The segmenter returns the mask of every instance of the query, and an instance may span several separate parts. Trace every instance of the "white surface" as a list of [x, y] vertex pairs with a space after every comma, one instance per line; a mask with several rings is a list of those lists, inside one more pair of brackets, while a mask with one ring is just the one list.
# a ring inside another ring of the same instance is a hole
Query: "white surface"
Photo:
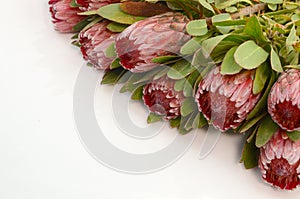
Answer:
[[[103, 166], [91, 157], [81, 144], [75, 128], [72, 109], [72, 97], [74, 85], [79, 70], [83, 63], [79, 50], [70, 44], [69, 35], [61, 35], [52, 30], [46, 0], [31, 0], [23, 1], [11, 0], [1, 2], [1, 44], [0, 53], [2, 63], [0, 69], [0, 89], [1, 93], [0, 114], [1, 123], [0, 128], [0, 199], [61, 199], [112, 198], [135, 199], [180, 199], [184, 198], [195, 199], [245, 198], [262, 198], [266, 199], [287, 198], [299, 198], [300, 190], [289, 192], [275, 190], [262, 182], [256, 170], [245, 170], [242, 165], [238, 163], [241, 149], [241, 136], [235, 135], [223, 135], [213, 152], [204, 160], [198, 160], [199, 148], [204, 135], [200, 133], [196, 141], [184, 157], [170, 167], [159, 172], [145, 175], [129, 175], [116, 172]], [[103, 87], [98, 90], [103, 98], [104, 102], [110, 91], [109, 87]], [[168, 143], [168, 137], [173, 140], [173, 134], [166, 134], [164, 143]], [[145, 151], [151, 151], [150, 145], [146, 145]]]

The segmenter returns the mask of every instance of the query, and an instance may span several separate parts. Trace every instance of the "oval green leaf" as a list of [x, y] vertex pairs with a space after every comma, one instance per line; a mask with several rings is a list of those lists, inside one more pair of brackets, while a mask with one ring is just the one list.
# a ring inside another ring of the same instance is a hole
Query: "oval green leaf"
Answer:
[[283, 72], [283, 70], [279, 56], [272, 47], [271, 49], [271, 55], [270, 53], [271, 65], [272, 69], [276, 71], [277, 72]]
[[117, 4], [112, 4], [102, 7], [97, 10], [97, 14], [107, 19], [118, 23], [125, 24], [132, 24], [138, 21], [145, 19], [145, 17], [137, 16], [133, 16], [128, 14], [124, 12], [120, 9], [120, 3], [115, 3]]
[[186, 29], [188, 34], [192, 35], [193, 36], [200, 36], [205, 35], [208, 31], [207, 24], [205, 19], [200, 19], [202, 20], [196, 20], [190, 21], [187, 25]]
[[239, 73], [242, 69], [242, 67], [237, 64], [234, 59], [234, 54], [237, 48], [238, 47], [232, 47], [226, 54], [222, 63], [221, 68], [221, 74], [224, 75], [230, 75]]
[[269, 55], [266, 51], [256, 44], [254, 41], [250, 40], [249, 40], [240, 45], [237, 49], [234, 55], [234, 58], [237, 64], [238, 64], [245, 69], [249, 69], [248, 70], [257, 68], [258, 67], [264, 62], [266, 61]]
[[278, 127], [278, 126], [272, 119], [269, 115], [262, 121], [262, 122], [259, 127], [257, 131], [256, 138], [256, 143], [255, 143], [257, 147], [261, 147], [265, 145], [271, 138], [276, 131], [277, 131]]
[[270, 71], [268, 65], [265, 63], [264, 63], [256, 69], [254, 81], [253, 86], [253, 94], [259, 94], [265, 87], [266, 82], [269, 77], [270, 73]]

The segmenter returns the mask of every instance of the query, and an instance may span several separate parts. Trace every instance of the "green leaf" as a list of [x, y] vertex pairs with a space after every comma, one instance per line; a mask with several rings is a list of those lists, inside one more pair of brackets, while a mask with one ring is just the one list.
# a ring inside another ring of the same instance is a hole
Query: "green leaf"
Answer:
[[121, 66], [120, 62], [119, 64], [120, 60], [121, 59], [117, 58], [115, 59], [114, 59], [110, 66], [110, 69], [113, 69], [121, 67]]
[[186, 81], [183, 89], [183, 93], [185, 97], [192, 97], [193, 93], [193, 87], [190, 83], [189, 81]]
[[211, 59], [204, 56], [202, 50], [203, 49], [198, 49], [194, 54], [193, 56], [192, 63], [193, 66], [197, 67], [197, 70], [200, 70], [199, 67], [206, 67], [208, 63], [212, 61]]
[[249, 0], [215, 0], [215, 4], [218, 9], [224, 9], [240, 2], [244, 2], [251, 5], [253, 3]]
[[277, 4], [268, 4], [268, 8], [273, 11], [276, 11], [278, 6]]
[[181, 79], [175, 82], [174, 86], [174, 90], [178, 92], [183, 90], [186, 80], [186, 78], [182, 78], [184, 79]]
[[197, 105], [194, 98], [192, 97], [188, 97], [190, 98], [186, 98], [182, 104], [181, 109], [181, 115], [185, 117], [186, 116], [190, 114], [196, 110], [198, 110]]
[[242, 153], [241, 161], [239, 162], [243, 162], [246, 169], [250, 169], [256, 167], [258, 164], [259, 153], [259, 149], [255, 146], [255, 143], [253, 139], [249, 144], [246, 140]]
[[262, 114], [257, 117], [254, 117], [254, 118], [250, 120], [245, 122], [239, 129], [240, 133], [244, 133], [254, 126], [256, 124], [264, 117], [265, 117], [266, 114]]
[[221, 68], [221, 74], [224, 75], [231, 75], [239, 73], [242, 69], [242, 67], [237, 64], [234, 59], [234, 54], [237, 48], [238, 47], [232, 47], [226, 54], [222, 63]]
[[294, 14], [291, 18], [291, 19], [295, 24], [296, 26], [300, 26], [300, 13], [296, 13], [298, 14]]
[[138, 16], [134, 16], [126, 13], [122, 11], [120, 7], [120, 3], [114, 3], [116, 4], [111, 4], [100, 8], [97, 10], [97, 14], [107, 19], [118, 23], [125, 24], [132, 24], [138, 21], [145, 19], [145, 17]]
[[261, 2], [271, 4], [282, 4], [283, 2], [283, 0], [260, 0]]
[[134, 90], [133, 94], [131, 95], [131, 99], [134, 100], [142, 100], [143, 94], [143, 88], [145, 87], [141, 86], [139, 87], [138, 88]]
[[250, 120], [255, 117], [263, 111], [267, 111], [264, 109], [266, 109], [267, 101], [269, 93], [273, 85], [276, 80], [275, 75], [275, 73], [272, 73], [271, 77], [269, 81], [268, 86], [264, 92], [263, 95], [254, 108], [249, 114], [246, 119], [246, 120]]
[[221, 22], [228, 21], [232, 20], [231, 15], [228, 13], [221, 13], [223, 14], [219, 14], [212, 17], [212, 24], [216, 26], [216, 27], [220, 32], [220, 33], [225, 34], [227, 34], [232, 28], [233, 30], [233, 26], [227, 26], [225, 27], [221, 26], [217, 26], [214, 24], [217, 22]]
[[81, 21], [74, 26], [73, 27], [73, 31], [76, 32], [80, 32], [83, 28], [84, 30], [84, 27], [88, 25], [90, 23], [89, 18], [85, 18], [85, 19]]
[[205, 0], [198, 0], [199, 3], [205, 8], [210, 11], [214, 14], [215, 14], [215, 12], [212, 6]]
[[109, 58], [115, 58], [117, 56], [115, 47], [115, 43], [113, 42], [106, 48], [105, 52], [105, 56], [107, 56]]
[[97, 15], [97, 10], [89, 10], [91, 11], [81, 12], [77, 14], [79, 15], [88, 16], [93, 15]]
[[76, 0], [72, 0], [70, 4], [70, 7], [73, 8], [80, 7], [80, 5], [76, 3]]
[[286, 132], [288, 136], [292, 141], [296, 141], [300, 140], [300, 131], [294, 131], [292, 132]]
[[237, 7], [233, 6], [232, 6], [225, 8], [225, 11], [229, 13], [234, 13], [238, 11]]
[[195, 69], [188, 61], [184, 60], [179, 60], [181, 61], [176, 62], [170, 69], [167, 74], [169, 78], [174, 79], [176, 80], [181, 79], [185, 77], [195, 70]]
[[180, 123], [179, 130], [180, 134], [185, 134], [189, 132], [191, 129], [192, 131], [193, 126], [194, 118], [195, 120], [196, 113], [192, 113], [194, 114], [191, 114], [185, 117], [181, 117], [181, 121]]
[[217, 63], [222, 62], [226, 54], [232, 47], [237, 46], [246, 41], [249, 39], [249, 36], [248, 36], [241, 34], [240, 35], [234, 34], [230, 34], [230, 35], [222, 40], [213, 50], [210, 55], [211, 59]]
[[132, 80], [132, 83], [136, 84], [139, 83], [143, 83], [149, 81], [151, 81], [155, 75], [163, 69], [164, 68], [158, 67], [155, 68], [149, 71], [137, 74], [135, 74], [135, 80]]
[[157, 122], [162, 120], [162, 116], [161, 115], [157, 115], [156, 113], [151, 112], [148, 117], [147, 119], [147, 123], [149, 124]]
[[211, 53], [214, 49], [222, 40], [228, 36], [228, 34], [224, 35], [221, 35], [214, 37], [208, 39], [202, 42], [202, 51], [205, 57], [209, 57]]
[[271, 64], [272, 69], [276, 71], [277, 72], [283, 72], [282, 66], [281, 63], [279, 56], [272, 47], [271, 50], [270, 58]]
[[168, 75], [167, 74], [170, 69], [170, 67], [168, 66], [162, 66], [161, 69], [162, 67], [161, 71], [156, 74], [153, 78], [153, 80], [156, 80], [164, 76], [164, 75]]
[[200, 19], [202, 20], [196, 20], [190, 21], [187, 25], [186, 29], [188, 34], [192, 35], [193, 36], [200, 36], [205, 35], [208, 31], [207, 24], [205, 19]]
[[248, 35], [252, 36], [252, 39], [256, 40], [258, 44], [262, 44], [268, 42], [268, 41], [264, 35], [262, 29], [262, 28], [257, 17], [255, 16], [253, 16], [249, 18], [246, 24], [244, 29], [244, 33], [248, 34]]
[[188, 55], [192, 54], [197, 50], [202, 47], [201, 46], [202, 41], [203, 41], [208, 38], [212, 35], [212, 32], [211, 31], [206, 34], [202, 36], [194, 37], [183, 45], [181, 48], [180, 53], [183, 55]]
[[93, 20], [89, 21], [91, 22], [87, 24], [82, 30], [86, 30], [90, 28], [101, 21], [102, 19], [103, 21], [103, 18], [97, 15], [97, 17], [93, 16]]
[[195, 85], [196, 81], [200, 74], [198, 70], [196, 70], [190, 74], [187, 79], [187, 80], [184, 85], [183, 92], [184, 96], [188, 97], [192, 97], [194, 93], [194, 90], [193, 89]]
[[126, 71], [122, 68], [119, 68], [111, 70], [105, 72], [105, 74], [102, 79], [101, 84], [116, 84], [118, 81]]
[[231, 26], [244, 25], [246, 24], [246, 20], [242, 19], [238, 19], [240, 20], [228, 20], [226, 21], [214, 22], [215, 27], [216, 26]]
[[172, 60], [176, 58], [178, 58], [178, 56], [172, 55], [165, 55], [167, 56], [162, 56], [156, 57], [151, 60], [153, 63], [164, 63]]
[[260, 93], [264, 89], [265, 85], [266, 82], [269, 77], [270, 73], [268, 72], [270, 71], [268, 65], [265, 63], [264, 63], [256, 69], [255, 76], [253, 84], [253, 94], [255, 95]]
[[234, 55], [235, 60], [237, 64], [238, 64], [245, 69], [249, 69], [248, 70], [257, 68], [258, 67], [267, 60], [269, 54], [263, 49], [254, 42], [255, 41], [249, 40], [240, 45], [237, 49]]
[[208, 125], [208, 123], [206, 119], [205, 118], [202, 113], [198, 112], [197, 115], [196, 115], [194, 120], [192, 126], [194, 129], [201, 128], [207, 125]]
[[120, 90], [121, 93], [128, 92], [132, 92], [137, 88], [145, 84], [146, 83], [142, 82], [136, 83], [146, 76], [144, 73], [133, 73], [135, 74], [131, 74], [128, 78], [128, 80], [124, 82], [124, 84]]
[[286, 40], [286, 46], [288, 50], [287, 54], [288, 53], [289, 53], [294, 50], [293, 46], [292, 46], [294, 42], [299, 40], [299, 36], [297, 36], [296, 29], [295, 30], [295, 25], [294, 25], [291, 30]]
[[180, 125], [181, 117], [177, 117], [177, 118], [169, 120], [170, 126], [173, 128], [178, 128]]
[[112, 22], [107, 25], [107, 29], [111, 31], [112, 32], [117, 32], [115, 33], [123, 32], [128, 26], [129, 25], [113, 22]]
[[259, 127], [258, 128], [256, 136], [256, 140], [255, 145], [259, 148], [263, 146], [270, 140], [273, 135], [278, 129], [279, 128], [278, 126], [272, 119], [268, 114], [262, 121]]

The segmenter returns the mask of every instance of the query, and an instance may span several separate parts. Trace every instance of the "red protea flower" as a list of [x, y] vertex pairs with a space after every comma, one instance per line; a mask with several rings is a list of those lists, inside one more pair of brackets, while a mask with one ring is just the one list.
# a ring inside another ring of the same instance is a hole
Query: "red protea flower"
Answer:
[[300, 70], [290, 69], [282, 74], [274, 85], [269, 95], [268, 102], [268, 111], [274, 121], [283, 129], [289, 131], [300, 130]]
[[295, 188], [300, 185], [300, 140], [294, 142], [289, 139], [286, 134], [284, 130], [279, 129], [273, 136], [267, 144], [260, 148], [259, 168], [261, 169], [263, 179], [267, 182], [274, 186], [284, 189], [291, 190]]
[[79, 6], [80, 4], [80, 9], [84, 11], [91, 10], [96, 10], [104, 6], [114, 3], [118, 3], [121, 1], [119, 0], [76, 0], [76, 2]]
[[74, 32], [73, 27], [75, 25], [86, 17], [82, 16], [79, 16], [77, 13], [81, 11], [77, 8], [71, 8], [70, 4], [72, 0], [50, 0], [49, 2], [50, 8], [49, 8], [53, 19], [52, 21], [54, 24], [55, 30], [56, 30], [63, 33], [70, 33]]
[[120, 62], [123, 67], [133, 72], [144, 72], [152, 69], [159, 65], [152, 62], [152, 59], [158, 56], [170, 55], [179, 52], [181, 46], [185, 43], [191, 38], [185, 31], [186, 26], [188, 19], [183, 15], [179, 13], [174, 13], [170, 12], [167, 13], [148, 18], [144, 20], [137, 22], [129, 27], [125, 30], [117, 37], [116, 42], [116, 49], [118, 56], [121, 60]]
[[106, 27], [109, 22], [108, 21], [104, 21], [99, 23], [98, 23], [86, 30], [81, 31], [79, 35], [79, 41], [81, 45], [81, 51], [85, 60], [87, 60], [92, 64], [98, 69], [104, 69], [102, 70], [108, 69], [111, 63], [111, 62], [115, 59], [111, 57], [107, 57], [105, 54], [105, 50], [115, 41], [115, 36], [116, 38], [117, 34], [110, 31], [106, 28]]
[[153, 81], [145, 86], [143, 92], [143, 99], [146, 106], [148, 106], [149, 110], [156, 113], [160, 115], [164, 115], [164, 119], [168, 119], [167, 120], [176, 118], [176, 117], [180, 116], [180, 108], [184, 98], [183, 92], [178, 92], [174, 90], [174, 85], [175, 81], [170, 79], [166, 77], [162, 77], [162, 78]]
[[208, 73], [199, 84], [198, 90], [195, 96], [195, 99], [198, 105], [199, 110], [202, 112], [206, 119], [211, 121], [213, 125], [218, 129], [222, 131], [226, 131], [230, 128], [234, 128], [238, 127], [241, 122], [247, 117], [248, 113], [252, 110], [259, 99], [261, 94], [255, 95], [252, 93], [253, 83], [253, 77], [254, 71], [245, 70], [238, 74], [234, 75], [220, 75], [220, 67], [216, 67]]

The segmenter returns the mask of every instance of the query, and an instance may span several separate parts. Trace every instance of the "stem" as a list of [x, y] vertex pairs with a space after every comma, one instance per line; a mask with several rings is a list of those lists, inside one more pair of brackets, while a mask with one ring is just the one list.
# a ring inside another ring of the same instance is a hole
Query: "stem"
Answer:
[[256, 4], [252, 6], [248, 6], [244, 8], [243, 8], [237, 13], [231, 14], [232, 19], [236, 19], [241, 17], [242, 16], [247, 16], [251, 15], [260, 11], [263, 11], [265, 9], [266, 5], [265, 3], [258, 3], [260, 4]]
[[186, 15], [187, 14], [189, 19], [192, 20], [193, 20], [193, 16], [192, 15], [186, 7], [185, 4], [179, 1], [170, 0], [168, 1], [176, 4], [182, 8], [185, 13], [186, 11]]
[[[248, 6], [244, 8], [240, 9], [240, 11], [236, 13], [232, 14], [231, 13], [231, 17], [234, 21], [234, 19], [237, 19], [243, 16], [248, 16], [253, 14], [264, 10], [266, 6], [266, 4], [264, 3], [258, 3], [260, 4], [256, 4], [252, 6]], [[206, 18], [207, 25], [208, 24], [212, 24], [212, 18]]]

